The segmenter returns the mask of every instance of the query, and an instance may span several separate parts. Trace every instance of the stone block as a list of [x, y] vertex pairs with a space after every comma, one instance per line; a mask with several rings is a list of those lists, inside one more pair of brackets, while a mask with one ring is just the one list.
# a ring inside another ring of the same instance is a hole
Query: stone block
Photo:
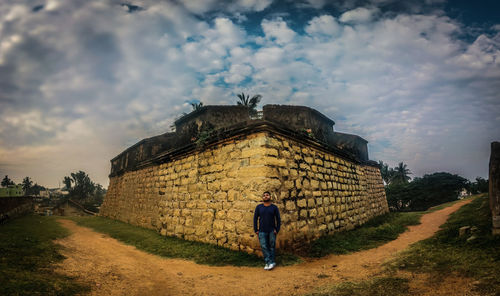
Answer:
[[242, 220], [243, 216], [241, 211], [230, 209], [227, 213], [227, 218], [230, 220], [238, 222]]
[[227, 192], [223, 191], [220, 191], [216, 193], [213, 196], [214, 200], [221, 201], [225, 201], [227, 198]]
[[215, 214], [215, 219], [221, 220], [225, 220], [227, 215], [227, 214], [226, 210], [218, 210]]
[[305, 199], [298, 199], [297, 202], [297, 206], [301, 208], [305, 208], [307, 205], [307, 200]]
[[299, 216], [300, 218], [305, 219], [308, 217], [307, 210], [303, 209], [301, 211], [300, 209]]
[[274, 177], [278, 178], [279, 177], [279, 173], [276, 169], [265, 166], [251, 166], [247, 167], [241, 167], [237, 172], [237, 177], [242, 178], [244, 179], [242, 180], [247, 180], [248, 178], [261, 177]]
[[296, 210], [296, 206], [294, 202], [292, 201], [287, 201], [286, 204], [285, 209], [288, 211], [292, 211]]
[[221, 231], [224, 229], [224, 225], [225, 221], [223, 220], [221, 220], [217, 219], [219, 220], [214, 220], [213, 224], [214, 234], [216, 230]]
[[226, 238], [226, 232], [221, 230], [215, 230], [214, 229], [213, 234], [216, 240], [218, 240], [218, 244], [220, 240], [221, 243], [224, 243]]
[[224, 224], [224, 230], [230, 233], [234, 233], [236, 231], [235, 224], [233, 221], [225, 221]]
[[184, 226], [182, 225], [175, 225], [174, 229], [175, 235], [179, 235], [184, 233]]

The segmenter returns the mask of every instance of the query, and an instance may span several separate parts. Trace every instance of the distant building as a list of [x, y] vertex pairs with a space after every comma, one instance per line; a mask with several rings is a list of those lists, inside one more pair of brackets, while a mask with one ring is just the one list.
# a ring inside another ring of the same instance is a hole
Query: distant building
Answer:
[[70, 193], [67, 191], [63, 191], [63, 189], [59, 188], [51, 188], [53, 189], [48, 189], [50, 194], [50, 197], [59, 197], [68, 195]]
[[17, 184], [19, 185], [9, 185], [5, 188], [0, 188], [0, 197], [9, 197], [24, 196], [24, 191], [21, 184]]
[[464, 198], [471, 195], [470, 194], [467, 190], [468, 189], [463, 188], [459, 195], [459, 196], [460, 199]]
[[50, 188], [52, 189], [48, 189], [40, 190], [40, 191], [38, 195], [39, 196], [43, 198], [49, 198], [60, 197], [68, 195], [69, 193], [68, 191], [64, 191], [59, 188]]

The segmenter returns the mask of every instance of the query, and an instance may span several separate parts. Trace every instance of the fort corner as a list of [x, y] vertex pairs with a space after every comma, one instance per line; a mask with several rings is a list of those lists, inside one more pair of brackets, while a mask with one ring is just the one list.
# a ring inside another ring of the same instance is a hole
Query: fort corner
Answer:
[[322, 235], [352, 228], [388, 211], [383, 183], [377, 163], [369, 160], [366, 140], [358, 136], [335, 132], [333, 128], [335, 122], [312, 108], [301, 106], [267, 105], [263, 107], [262, 118], [251, 119], [247, 108], [239, 106], [205, 106], [175, 121], [176, 131], [143, 140], [127, 149], [111, 160], [110, 184], [101, 209], [101, 215], [136, 225], [157, 230], [163, 235], [173, 235], [186, 239], [206, 242], [252, 253], [260, 249], [258, 241], [253, 232], [253, 211], [259, 202], [264, 191], [272, 191], [275, 204], [279, 207], [282, 218], [282, 230], [278, 238], [278, 247], [288, 249], [299, 248], [305, 243]]

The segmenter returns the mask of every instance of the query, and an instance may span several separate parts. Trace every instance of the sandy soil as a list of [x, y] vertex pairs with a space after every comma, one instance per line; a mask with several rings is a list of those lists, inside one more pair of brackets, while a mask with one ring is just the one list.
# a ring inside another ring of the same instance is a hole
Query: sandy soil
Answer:
[[107, 236], [76, 225], [73, 221], [61, 219], [60, 223], [71, 231], [72, 235], [57, 241], [66, 248], [61, 252], [67, 257], [57, 268], [58, 272], [77, 277], [84, 282], [90, 283], [92, 287], [91, 295], [268, 295], [298, 295], [313, 291], [316, 287], [348, 280], [359, 280], [369, 278], [381, 273], [381, 264], [413, 243], [432, 236], [447, 219], [449, 214], [472, 200], [466, 200], [441, 210], [423, 216], [420, 225], [412, 226], [397, 239], [377, 248], [346, 255], [333, 255], [287, 267], [277, 267], [271, 271], [265, 271], [261, 268], [249, 267], [215, 267], [196, 264], [190, 261], [175, 259], [167, 259], [146, 253]]

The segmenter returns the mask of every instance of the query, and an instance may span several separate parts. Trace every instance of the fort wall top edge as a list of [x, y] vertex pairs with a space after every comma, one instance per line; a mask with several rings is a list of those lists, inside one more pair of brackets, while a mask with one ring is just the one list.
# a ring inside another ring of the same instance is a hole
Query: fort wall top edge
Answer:
[[375, 162], [369, 160], [368, 156], [367, 141], [357, 135], [335, 132], [333, 128], [335, 122], [313, 108], [303, 106], [281, 105], [264, 105], [262, 113], [257, 116], [250, 116], [248, 108], [236, 105], [230, 106], [208, 106], [199, 108], [175, 121], [176, 131], [144, 139], [128, 148], [111, 160], [111, 170], [110, 177], [147, 166], [165, 162], [177, 155], [185, 154], [198, 148], [232, 137], [248, 134], [259, 131], [266, 131], [275, 132], [318, 147], [336, 154], [352, 161], [375, 166]]

